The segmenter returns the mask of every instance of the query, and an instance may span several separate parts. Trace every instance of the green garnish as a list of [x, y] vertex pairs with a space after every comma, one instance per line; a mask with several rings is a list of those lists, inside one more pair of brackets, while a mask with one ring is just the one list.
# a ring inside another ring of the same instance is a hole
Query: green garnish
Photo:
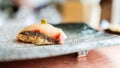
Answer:
[[41, 22], [41, 24], [47, 24], [47, 20], [46, 19], [42, 19]]

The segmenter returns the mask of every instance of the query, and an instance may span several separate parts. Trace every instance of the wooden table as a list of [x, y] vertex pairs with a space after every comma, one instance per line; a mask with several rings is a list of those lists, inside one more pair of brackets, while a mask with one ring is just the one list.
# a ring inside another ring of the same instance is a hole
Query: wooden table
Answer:
[[116, 67], [120, 68], [119, 63], [120, 65], [119, 57], [120, 59], [120, 47], [110, 47], [112, 48], [107, 48], [97, 49], [91, 50], [86, 57], [82, 57], [78, 58], [77, 59], [76, 54], [72, 54], [60, 56], [48, 58], [40, 59], [25, 60], [19, 61], [5, 62], [1, 62], [0, 64], [0, 68], [118, 68]]

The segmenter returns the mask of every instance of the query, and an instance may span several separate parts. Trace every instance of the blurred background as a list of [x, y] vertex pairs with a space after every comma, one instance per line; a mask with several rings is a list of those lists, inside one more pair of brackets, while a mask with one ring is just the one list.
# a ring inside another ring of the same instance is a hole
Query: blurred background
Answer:
[[[118, 0], [0, 0], [0, 26], [1, 26], [8, 23], [15, 23], [15, 24], [19, 23], [23, 24], [28, 25], [35, 23], [40, 23], [38, 22], [42, 19], [47, 19], [51, 24], [68, 23], [78, 23], [83, 22], [93, 27], [94, 28], [100, 28], [101, 22], [103, 19], [102, 25], [107, 27], [109, 22], [112, 24], [114, 24], [119, 25], [120, 21], [120, 1]], [[106, 23], [108, 24], [103, 24]]]

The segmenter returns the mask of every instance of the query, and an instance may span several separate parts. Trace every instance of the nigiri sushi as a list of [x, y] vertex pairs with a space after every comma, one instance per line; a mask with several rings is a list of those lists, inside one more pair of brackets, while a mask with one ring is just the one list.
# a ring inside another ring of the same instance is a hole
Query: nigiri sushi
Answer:
[[66, 34], [62, 31], [62, 29], [55, 27], [49, 24], [47, 24], [47, 20], [43, 19], [42, 21], [41, 19], [41, 23], [31, 25], [25, 28], [21, 31], [19, 32], [16, 38], [17, 40], [23, 42], [30, 43], [38, 45], [46, 45], [59, 44], [63, 44], [65, 39], [67, 38]]

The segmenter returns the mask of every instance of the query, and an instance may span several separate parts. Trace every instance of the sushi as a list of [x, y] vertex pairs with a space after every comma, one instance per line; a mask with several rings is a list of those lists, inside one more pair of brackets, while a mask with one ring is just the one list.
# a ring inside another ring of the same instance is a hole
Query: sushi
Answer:
[[17, 41], [25, 42], [26, 43], [30, 43], [38, 45], [48, 45], [59, 44], [63, 44], [65, 39], [67, 38], [66, 34], [62, 31], [62, 29], [55, 27], [50, 24], [47, 24], [47, 20], [45, 19], [44, 19], [40, 21], [42, 22], [40, 23], [31, 25], [25, 28], [21, 31], [18, 33], [17, 38], [16, 36]]

